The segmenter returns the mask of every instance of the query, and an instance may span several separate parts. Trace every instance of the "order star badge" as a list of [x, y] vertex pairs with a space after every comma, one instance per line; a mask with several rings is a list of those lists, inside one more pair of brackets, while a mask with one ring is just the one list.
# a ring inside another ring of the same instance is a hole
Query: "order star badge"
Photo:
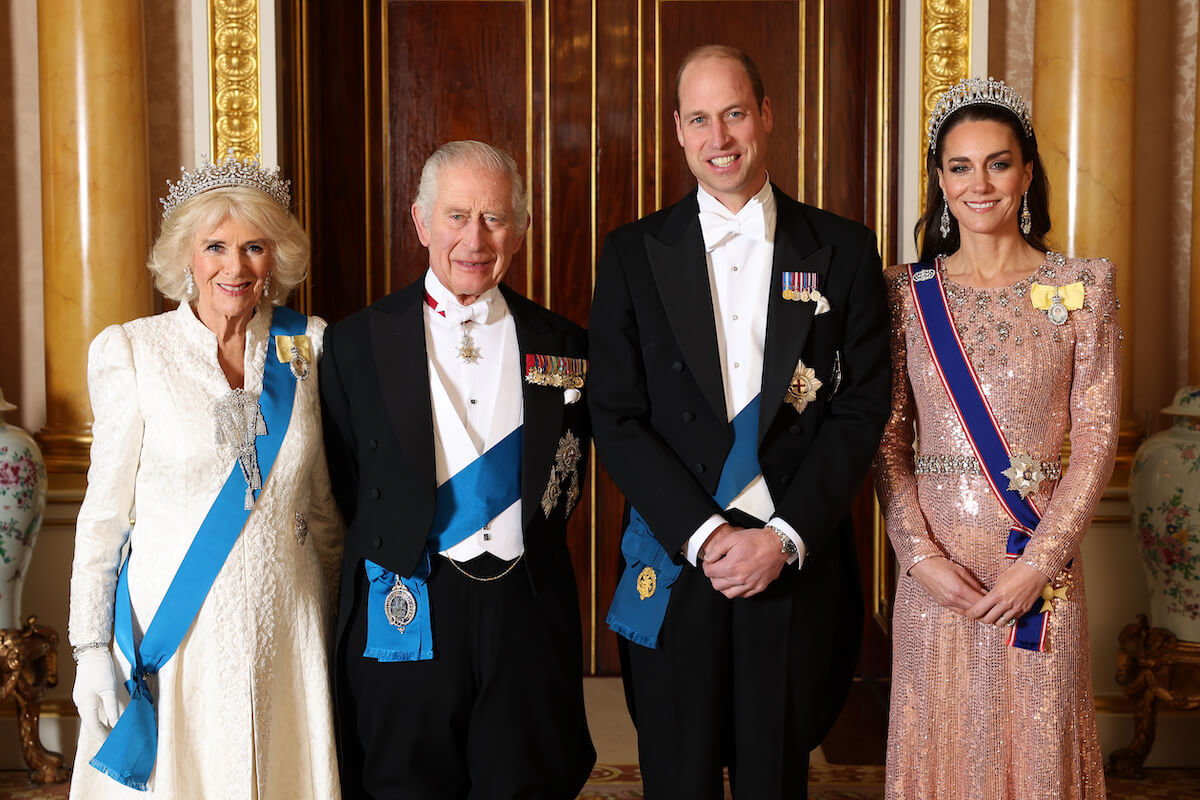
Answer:
[[1000, 473], [1010, 479], [1009, 490], [1018, 492], [1022, 499], [1036, 492], [1046, 476], [1042, 469], [1041, 463], [1033, 460], [1030, 456], [1022, 454], [1010, 457], [1011, 466]]
[[814, 369], [806, 366], [801, 360], [797, 366], [791, 382], [787, 390], [786, 400], [798, 413], [802, 413], [809, 403], [816, 400], [818, 390], [824, 385], [815, 375]]

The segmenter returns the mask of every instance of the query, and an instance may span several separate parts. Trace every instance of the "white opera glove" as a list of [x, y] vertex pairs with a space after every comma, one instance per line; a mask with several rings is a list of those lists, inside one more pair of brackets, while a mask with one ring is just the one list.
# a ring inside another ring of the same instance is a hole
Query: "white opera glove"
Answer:
[[76, 668], [76, 676], [72, 694], [72, 698], [78, 709], [82, 726], [95, 738], [103, 741], [117, 721], [121, 711], [118, 704], [117, 695], [118, 686], [111, 653], [106, 647], [81, 653]]

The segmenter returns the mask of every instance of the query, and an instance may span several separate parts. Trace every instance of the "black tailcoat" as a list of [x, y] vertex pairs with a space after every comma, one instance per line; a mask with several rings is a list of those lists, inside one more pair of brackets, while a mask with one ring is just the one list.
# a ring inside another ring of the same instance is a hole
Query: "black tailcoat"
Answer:
[[[362, 658], [347, 645], [348, 632], [363, 609], [364, 583], [363, 562], [366, 558], [400, 575], [411, 576], [419, 563], [434, 518], [436, 489], [435, 442], [423, 316], [424, 288], [421, 279], [327, 329], [320, 374], [326, 452], [334, 494], [348, 523], [336, 628], [335, 695], [344, 771], [348, 737], [357, 736], [346, 723], [348, 664]], [[553, 652], [540, 664], [530, 664], [529, 681], [541, 681], [538, 670], [557, 670], [551, 679], [571, 694], [563, 700], [567, 730], [557, 731], [563, 750], [557, 756], [583, 784], [594, 758], [582, 711], [582, 651], [577, 590], [565, 536], [567, 517], [562, 498], [547, 517], [541, 504], [560, 442], [569, 430], [580, 442], [579, 478], [582, 487], [591, 433], [585, 400], [565, 405], [563, 389], [522, 382], [524, 422], [521, 476], [524, 556], [516, 571], [529, 581], [540, 617], [553, 633]], [[501, 285], [501, 290], [514, 320], [523, 373], [526, 354], [586, 357], [586, 331]], [[415, 687], [410, 684], [378, 687], [381, 705], [398, 699]], [[434, 646], [457, 633], [438, 623], [438, 606], [433, 604]], [[438, 669], [436, 658], [422, 669]], [[372, 669], [406, 666], [383, 664]], [[437, 566], [431, 584], [439, 578]]]
[[[774, 187], [777, 212], [765, 342], [757, 455], [778, 515], [795, 528], [808, 550], [801, 570], [786, 565], [780, 578], [756, 598], [728, 601], [716, 592], [700, 570], [687, 565], [669, 602], [661, 646], [656, 651], [625, 643], [627, 694], [639, 733], [648, 797], [652, 797], [656, 760], [680, 764], [717, 759], [741, 768], [742, 797], [778, 796], [781, 778], [766, 773], [785, 769], [823, 738], [843, 703], [857, 656], [863, 613], [849, 508], [863, 482], [889, 410], [890, 372], [884, 285], [874, 234], [861, 225], [795, 201]], [[706, 257], [695, 195], [609, 234], [600, 263], [590, 323], [591, 373], [590, 404], [598, 453], [628, 502], [639, 510], [662, 545], [680, 563], [685, 542], [710, 515], [722, 512], [712, 498], [733, 439], [725, 403]], [[832, 310], [814, 316], [816, 303], [784, 300], [781, 279], [783, 271], [815, 273]], [[800, 361], [823, 382], [815, 400], [800, 413], [785, 401], [788, 388]], [[722, 642], [697, 649], [691, 640], [725, 627]], [[753, 749], [777, 752], [760, 763], [733, 757]], [[721, 708], [720, 697], [735, 692], [731, 682], [741, 685], [737, 709]], [[654, 697], [691, 694], [663, 711]], [[729, 733], [695, 734], [704, 726], [725, 728]], [[696, 762], [683, 771], [702, 772], [712, 764]]]

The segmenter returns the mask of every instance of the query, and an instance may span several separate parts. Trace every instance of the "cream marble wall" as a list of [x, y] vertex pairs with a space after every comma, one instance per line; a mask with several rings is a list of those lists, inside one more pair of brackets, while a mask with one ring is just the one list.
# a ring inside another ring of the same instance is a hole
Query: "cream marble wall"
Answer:
[[[37, 57], [37, 3], [33, 0], [0, 0], [0, 220], [0, 319], [6, 321], [0, 339], [0, 388], [21, 408], [5, 416], [8, 421], [35, 432], [45, 421], [41, 200]], [[144, 3], [149, 151], [148, 193], [153, 199], [164, 195], [166, 179], [178, 177], [180, 164], [192, 164], [193, 137], [191, 0], [148, 0]], [[81, 476], [53, 475], [50, 502], [24, 592], [23, 608], [57, 629], [64, 640], [59, 650], [59, 686], [48, 692], [50, 714], [42, 719], [43, 744], [67, 754], [73, 753], [77, 720], [57, 715], [56, 708], [68, 707], [74, 669], [66, 644], [68, 583], [73, 549], [74, 519], [81, 493]], [[0, 769], [22, 767], [15, 734], [16, 720], [10, 703], [0, 705]], [[154, 199], [153, 231], [157, 232], [158, 204]]]
[[[1134, 275], [1133, 324], [1124, 346], [1133, 348], [1134, 386], [1131, 400], [1134, 420], [1152, 434], [1170, 421], [1157, 412], [1170, 401], [1175, 389], [1187, 381], [1188, 316], [1197, 34], [1200, 19], [1200, 0], [1149, 0], [1137, 4], [1134, 103], [1134, 173], [1131, 203], [1134, 231], [1134, 254], [1130, 264], [1117, 264]], [[1117, 491], [1102, 504], [1084, 542], [1083, 556], [1087, 571], [1093, 686], [1100, 703], [1100, 732], [1105, 753], [1128, 743], [1132, 732], [1131, 715], [1113, 712], [1111, 700], [1125, 696], [1114, 680], [1118, 632], [1139, 613], [1149, 609], [1138, 549], [1128, 519], [1130, 509], [1124, 493]], [[1032, 95], [1036, 0], [993, 0], [990, 7], [989, 71], [1032, 98], [1033, 124], [1038, 125], [1038, 98]], [[1157, 741], [1147, 762], [1148, 766], [1181, 765], [1200, 766], [1200, 752], [1194, 744], [1200, 736], [1200, 715], [1160, 714]]]

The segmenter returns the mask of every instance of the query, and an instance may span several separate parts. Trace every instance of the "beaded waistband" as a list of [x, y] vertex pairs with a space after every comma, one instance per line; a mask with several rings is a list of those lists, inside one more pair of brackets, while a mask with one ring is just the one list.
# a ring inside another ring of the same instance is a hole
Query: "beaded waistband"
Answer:
[[[915, 459], [915, 474], [952, 474], [981, 475], [982, 471], [978, 459], [972, 455], [917, 455]], [[1060, 479], [1062, 470], [1061, 460], [1043, 462], [1039, 465], [1047, 480], [1056, 481]]]

